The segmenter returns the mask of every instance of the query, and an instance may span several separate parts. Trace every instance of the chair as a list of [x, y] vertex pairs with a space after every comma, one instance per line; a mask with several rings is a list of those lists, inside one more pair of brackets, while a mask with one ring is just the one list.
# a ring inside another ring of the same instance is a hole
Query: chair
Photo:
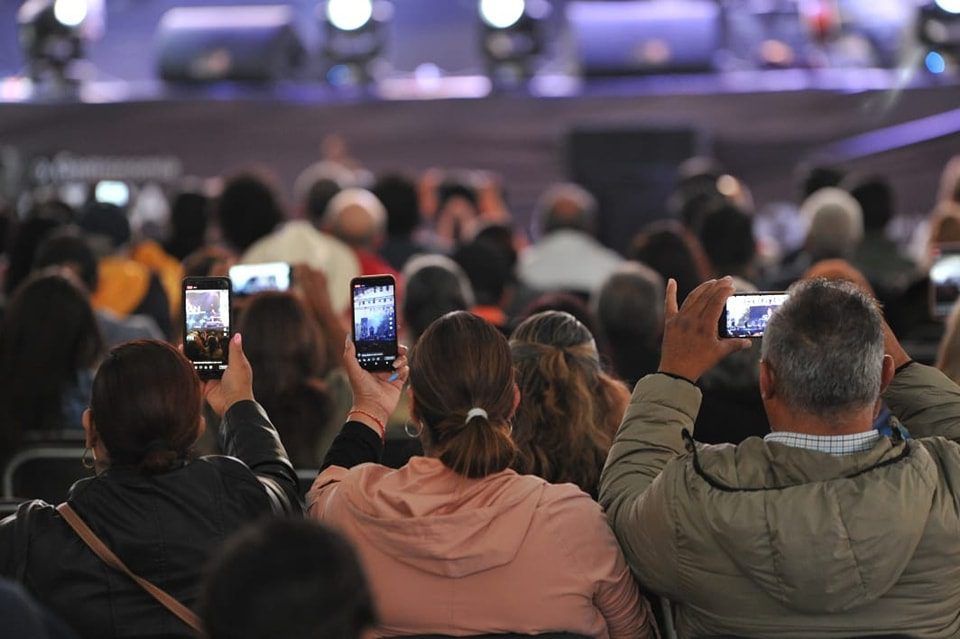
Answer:
[[22, 450], [10, 458], [3, 470], [2, 483], [2, 498], [7, 499], [18, 497], [34, 499], [41, 499], [54, 504], [64, 501], [71, 486], [78, 480], [91, 475], [92, 471], [83, 467], [81, 459], [84, 450], [81, 444], [35, 445]]
[[24, 503], [25, 499], [15, 498], [0, 498], [0, 520], [10, 515], [15, 514], [20, 504]]

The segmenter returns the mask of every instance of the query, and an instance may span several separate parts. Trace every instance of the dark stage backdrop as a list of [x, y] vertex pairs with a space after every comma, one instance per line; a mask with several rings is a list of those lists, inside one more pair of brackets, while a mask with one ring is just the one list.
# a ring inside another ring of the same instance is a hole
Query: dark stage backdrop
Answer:
[[[548, 183], [566, 176], [564, 137], [575, 127], [634, 130], [650, 127], [692, 127], [710, 139], [717, 156], [753, 188], [758, 205], [795, 194], [794, 170], [797, 163], [850, 136], [955, 109], [958, 105], [958, 88], [916, 89], [896, 95], [877, 93], [844, 94], [822, 91], [750, 94], [536, 99], [517, 96], [499, 96], [477, 100], [312, 104], [251, 99], [229, 101], [187, 100], [108, 104], [30, 105], [0, 104], [0, 143], [18, 146], [28, 158], [64, 150], [82, 154], [128, 155], [169, 154], [181, 157], [186, 174], [209, 176], [255, 162], [271, 166], [289, 188], [299, 171], [318, 157], [321, 140], [330, 133], [343, 134], [355, 156], [375, 171], [398, 169], [417, 171], [434, 166], [485, 168], [502, 174], [511, 206], [522, 222], [538, 194]], [[927, 211], [933, 203], [940, 170], [951, 155], [960, 151], [960, 136], [954, 135], [855, 161], [850, 166], [863, 171], [879, 171], [892, 177], [906, 211]]]

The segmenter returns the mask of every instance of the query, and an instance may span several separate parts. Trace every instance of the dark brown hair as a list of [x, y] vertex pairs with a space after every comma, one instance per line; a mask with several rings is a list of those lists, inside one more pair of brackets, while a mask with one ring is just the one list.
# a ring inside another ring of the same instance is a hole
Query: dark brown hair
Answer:
[[318, 439], [333, 410], [332, 401], [322, 380], [327, 368], [323, 335], [318, 324], [297, 296], [288, 292], [265, 292], [254, 296], [244, 311], [238, 324], [238, 330], [243, 335], [245, 352], [252, 366], [254, 394], [276, 424], [281, 438], [297, 465], [315, 466]]
[[102, 354], [102, 341], [94, 314], [85, 292], [75, 278], [54, 268], [32, 274], [16, 291], [7, 308], [0, 331], [0, 423], [0, 443], [7, 452], [18, 446], [23, 430], [58, 429], [72, 426], [63, 423], [62, 397], [65, 389], [77, 380], [79, 371], [93, 368]]
[[510, 341], [521, 397], [514, 423], [514, 437], [520, 452], [513, 466], [518, 472], [535, 474], [553, 483], [574, 483], [587, 493], [596, 496], [600, 472], [629, 398], [629, 393], [624, 385], [603, 372], [592, 334], [581, 322], [568, 313], [549, 311], [531, 316], [517, 328]]
[[178, 351], [167, 343], [155, 340], [138, 340], [119, 345], [112, 350], [100, 367], [94, 380], [90, 408], [95, 428], [109, 454], [111, 464], [117, 466], [133, 466], [148, 474], [160, 473], [171, 469], [179, 459], [183, 459], [199, 434], [202, 395], [200, 381], [191, 363]]
[[[416, 343], [410, 358], [410, 383], [414, 398], [413, 416], [422, 422], [429, 440], [427, 444], [431, 453], [458, 474], [472, 478], [483, 477], [508, 468], [516, 456], [516, 447], [510, 435], [510, 419], [513, 413], [514, 391], [514, 375], [508, 342], [493, 325], [467, 312], [459, 311], [445, 315], [431, 324]], [[489, 417], [474, 417], [467, 422], [467, 413], [474, 408], [483, 409]]]

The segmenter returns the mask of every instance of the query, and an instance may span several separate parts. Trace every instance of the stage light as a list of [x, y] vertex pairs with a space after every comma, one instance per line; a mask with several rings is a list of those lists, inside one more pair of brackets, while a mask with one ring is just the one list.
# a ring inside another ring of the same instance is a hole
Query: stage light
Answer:
[[960, 14], [960, 0], [935, 0], [935, 4], [943, 11], [949, 13], [956, 14]]
[[28, 62], [29, 76], [36, 81], [42, 81], [48, 78], [60, 83], [67, 82], [68, 67], [75, 61], [83, 57], [87, 36], [84, 30], [90, 11], [88, 0], [28, 0], [20, 8], [17, 15], [20, 43]]
[[523, 17], [526, 8], [526, 4], [525, 0], [480, 0], [479, 7], [480, 16], [486, 24], [495, 29], [506, 29], [516, 24]]
[[55, 0], [54, 5], [54, 16], [57, 21], [66, 27], [73, 28], [79, 27], [83, 23], [87, 16], [89, 7], [88, 6], [87, 0]]
[[368, 23], [373, 17], [373, 3], [369, 0], [329, 0], [326, 11], [329, 22], [334, 27], [343, 31], [356, 31]]
[[940, 53], [933, 51], [928, 53], [925, 59], [925, 65], [929, 72], [936, 75], [943, 74], [946, 70], [946, 60]]
[[393, 6], [388, 0], [330, 0], [318, 6], [317, 13], [323, 27], [323, 42], [320, 50], [324, 64], [323, 75], [329, 84], [337, 86], [366, 84], [378, 76], [387, 37], [386, 23], [392, 18]]

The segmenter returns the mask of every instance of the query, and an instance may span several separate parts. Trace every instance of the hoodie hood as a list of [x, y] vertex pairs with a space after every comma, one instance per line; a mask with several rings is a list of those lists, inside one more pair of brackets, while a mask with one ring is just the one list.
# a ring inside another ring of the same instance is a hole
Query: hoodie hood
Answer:
[[785, 605], [800, 612], [820, 614], [841, 612], [875, 601], [892, 588], [914, 554], [924, 532], [937, 487], [936, 464], [923, 445], [881, 439], [869, 452], [846, 456], [835, 456], [751, 438], [738, 447], [715, 447], [699, 450], [702, 474], [709, 482], [693, 480], [691, 484], [710, 493], [700, 502], [708, 507], [701, 520], [713, 548], [718, 544], [736, 566], [758, 586]]
[[345, 507], [357, 523], [357, 529], [370, 545], [402, 562], [420, 570], [443, 577], [459, 578], [507, 564], [515, 558], [528, 531], [546, 485], [541, 479], [507, 470], [479, 479], [463, 478], [433, 458], [414, 457], [400, 470], [392, 470], [376, 465], [363, 466], [361, 472], [353, 472], [338, 488], [345, 500]]

